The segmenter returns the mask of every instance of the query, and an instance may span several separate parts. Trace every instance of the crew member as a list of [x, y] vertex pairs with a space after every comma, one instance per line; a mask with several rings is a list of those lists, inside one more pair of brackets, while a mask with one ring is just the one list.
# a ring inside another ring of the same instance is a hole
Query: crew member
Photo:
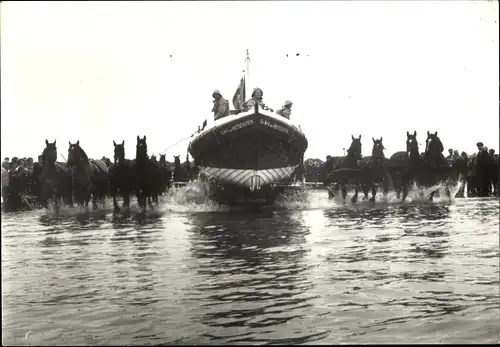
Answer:
[[290, 120], [291, 108], [293, 104], [292, 101], [288, 100], [286, 100], [283, 107], [277, 111], [276, 112], [277, 114], [282, 116]]
[[215, 90], [212, 95], [214, 99], [214, 105], [212, 111], [213, 113], [214, 111], [214, 120], [217, 120], [221, 118], [227, 117], [229, 114], [229, 104], [227, 100], [223, 98], [219, 90]]
[[262, 99], [263, 97], [263, 91], [259, 88], [255, 88], [252, 93], [251, 95], [251, 99], [244, 103], [243, 107], [245, 111], [249, 110], [257, 104], [264, 109], [266, 110], [270, 109], [263, 103]]

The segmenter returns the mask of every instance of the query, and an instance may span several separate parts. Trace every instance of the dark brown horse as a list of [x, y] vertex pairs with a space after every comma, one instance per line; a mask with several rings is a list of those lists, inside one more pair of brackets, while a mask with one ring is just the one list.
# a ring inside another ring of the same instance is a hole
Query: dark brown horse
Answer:
[[72, 193], [72, 177], [69, 169], [65, 164], [57, 162], [57, 150], [56, 141], [50, 143], [46, 139], [46, 147], [41, 156], [41, 170], [38, 176], [39, 190], [40, 195], [39, 200], [44, 207], [48, 207], [48, 201], [51, 199], [58, 209], [60, 205], [60, 200], [63, 199], [66, 204], [70, 206], [73, 204]]
[[93, 209], [96, 210], [98, 208], [97, 204], [97, 200], [101, 200], [102, 204], [104, 204], [104, 200], [108, 192], [109, 180], [109, 173], [106, 164], [101, 160], [96, 160], [90, 159], [80, 145], [78, 140], [75, 144], [69, 143], [67, 165], [71, 168], [73, 183], [73, 189], [76, 202], [86, 208], [92, 196]]
[[413, 182], [410, 182], [411, 176], [410, 171], [415, 169], [420, 163], [419, 145], [416, 137], [417, 133], [415, 130], [413, 134], [411, 134], [407, 130], [406, 151], [395, 152], [389, 159], [390, 164], [388, 165], [394, 188], [397, 194], [397, 199], [400, 199], [401, 195], [401, 191], [403, 191], [403, 201], [405, 200], [408, 193], [408, 186]]
[[161, 176], [161, 182], [160, 193], [163, 193], [162, 194], [166, 192], [170, 189], [171, 183], [172, 172], [166, 160], [166, 155], [161, 153], [160, 157], [159, 164]]
[[134, 162], [125, 158], [124, 140], [121, 144], [117, 144], [113, 140], [114, 150], [114, 163], [109, 168], [110, 193], [113, 199], [114, 210], [119, 212], [119, 206], [117, 200], [117, 195], [120, 194], [123, 199], [123, 203], [122, 205], [129, 209], [130, 205], [130, 195], [134, 192], [133, 185], [134, 180], [133, 171]]
[[[414, 181], [418, 187], [422, 187], [429, 188], [449, 179], [451, 175], [451, 169], [443, 155], [444, 147], [436, 131], [434, 134], [427, 132], [426, 147], [425, 153], [419, 155], [418, 147], [418, 143], [416, 139], [416, 135], [411, 137], [407, 134], [408, 138], [409, 156], [409, 169], [403, 174], [403, 200], [406, 198], [410, 182]], [[438, 189], [432, 191], [428, 198], [431, 202]], [[450, 194], [449, 187], [447, 187], [447, 193]]]
[[[188, 171], [186, 164], [181, 164], [180, 159], [180, 155], [175, 156], [174, 154], [174, 171], [173, 176], [174, 182], [188, 182], [190, 179], [190, 166]], [[188, 164], [189, 166], [189, 161]]]
[[364, 194], [366, 199], [371, 188], [372, 193], [371, 202], [375, 202], [375, 198], [377, 185], [382, 184], [383, 188], [384, 196], [387, 196], [389, 187], [389, 176], [386, 163], [386, 159], [384, 154], [383, 137], [379, 138], [381, 139], [376, 140], [372, 137], [373, 143], [372, 154], [370, 157], [366, 157], [360, 160], [360, 184], [362, 185]]
[[160, 172], [156, 164], [152, 162], [147, 153], [148, 149], [145, 135], [142, 139], [137, 135], [136, 157], [133, 169], [134, 181], [134, 190], [135, 190], [139, 206], [144, 209], [146, 208], [146, 201], [151, 209], [153, 206], [153, 201], [157, 203], [158, 201], [158, 194], [161, 184]]
[[[354, 184], [355, 188], [355, 194], [350, 201], [357, 202], [359, 191], [359, 180], [360, 170], [358, 162], [362, 159], [362, 155], [361, 134], [357, 139], [352, 136], [352, 142], [347, 152], [347, 156], [339, 158], [336, 162], [333, 170], [327, 179], [326, 179], [328, 183], [335, 183], [341, 189], [344, 202], [347, 195], [347, 184]], [[329, 194], [333, 195], [332, 187], [329, 187]]]

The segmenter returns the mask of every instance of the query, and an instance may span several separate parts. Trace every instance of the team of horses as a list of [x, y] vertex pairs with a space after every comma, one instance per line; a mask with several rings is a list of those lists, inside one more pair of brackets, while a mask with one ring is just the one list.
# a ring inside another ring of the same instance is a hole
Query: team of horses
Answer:
[[[384, 153], [383, 138], [377, 139], [373, 138], [372, 156], [361, 157], [362, 150], [361, 135], [357, 138], [351, 135], [352, 142], [347, 151], [347, 156], [332, 159], [325, 164], [325, 183], [328, 187], [329, 197], [334, 199], [336, 191], [340, 191], [345, 201], [347, 194], [347, 185], [354, 186], [354, 194], [351, 199], [352, 203], [357, 201], [360, 190], [364, 192], [364, 199], [368, 198], [370, 189], [372, 194], [370, 200], [374, 202], [376, 193], [378, 187], [382, 187], [384, 195], [387, 195], [391, 183], [397, 194], [397, 198], [403, 201], [407, 198], [409, 187], [415, 184], [420, 188], [437, 188], [431, 190], [428, 200], [433, 200], [434, 195], [438, 192], [440, 184], [445, 184], [445, 194], [451, 195], [450, 186], [460, 182], [460, 187], [456, 196], [463, 196], [465, 183], [470, 184], [474, 183], [467, 180], [471, 162], [462, 157], [455, 159], [451, 165], [443, 155], [444, 147], [437, 132], [433, 133], [427, 132], [425, 151], [420, 154], [417, 136], [416, 130], [413, 134], [407, 133], [406, 150], [397, 152], [388, 159]], [[495, 163], [493, 158], [485, 151], [484, 155], [477, 155], [474, 162], [478, 169], [478, 178], [475, 182], [480, 196], [486, 196], [492, 184], [496, 193], [498, 193], [498, 157]]]
[[[87, 208], [90, 201], [96, 210], [99, 202], [104, 205], [104, 199], [108, 196], [112, 198], [114, 210], [119, 210], [118, 196], [123, 198], [122, 207], [130, 207], [130, 200], [133, 195], [137, 196], [138, 205], [143, 209], [158, 204], [158, 197], [169, 190], [172, 182], [186, 182], [194, 179], [198, 176], [197, 167], [192, 165], [187, 155], [185, 163], [181, 163], [180, 156], [175, 156], [173, 165], [167, 162], [164, 153], [157, 162], [154, 156], [149, 157], [146, 137], [137, 136], [135, 160], [126, 159], [124, 141], [117, 143], [113, 140], [114, 152], [114, 163], [90, 159], [78, 142], [69, 144], [66, 162], [57, 162], [58, 153], [56, 142], [51, 143], [47, 140], [39, 163], [35, 163], [32, 170], [24, 170], [12, 169], [4, 176], [5, 171], [2, 167], [2, 183], [4, 203], [4, 210], [19, 210], [31, 208], [35, 205], [47, 207], [50, 201], [59, 207], [63, 204], [71, 206], [75, 204]], [[385, 196], [391, 187], [396, 191], [398, 199], [406, 200], [410, 186], [416, 185], [422, 188], [436, 187], [443, 183], [447, 186], [446, 193], [450, 194], [449, 186], [461, 183], [457, 196], [463, 196], [465, 184], [476, 189], [482, 197], [487, 195], [487, 186], [492, 184], [498, 195], [498, 155], [495, 162], [486, 162], [489, 156], [477, 155], [471, 161], [459, 156], [450, 164], [443, 155], [444, 147], [437, 133], [427, 132], [424, 152], [420, 154], [416, 131], [412, 134], [407, 132], [406, 150], [397, 152], [388, 159], [384, 153], [383, 138], [378, 139], [372, 138], [373, 145], [371, 156], [362, 156], [361, 135], [357, 137], [352, 136], [352, 142], [347, 151], [347, 156], [331, 158], [324, 165], [324, 182], [328, 188], [329, 197], [333, 198], [338, 191], [345, 201], [348, 188], [354, 187], [353, 203], [358, 200], [360, 191], [364, 193], [364, 199], [375, 200], [377, 189], [381, 187]], [[470, 180], [471, 164], [477, 173], [474, 180]], [[433, 189], [428, 197], [431, 201], [438, 189]], [[32, 198], [30, 203], [28, 197]]]
[[[136, 155], [134, 160], [126, 159], [125, 150], [125, 140], [117, 144], [114, 140], [114, 163], [108, 166], [104, 160], [97, 160], [89, 158], [79, 142], [69, 144], [66, 162], [57, 162], [58, 152], [56, 141], [52, 143], [46, 140], [40, 163], [34, 163], [32, 170], [11, 170], [6, 180], [2, 179], [4, 210], [16, 211], [31, 208], [35, 205], [45, 207], [51, 202], [58, 208], [63, 204], [69, 206], [77, 205], [87, 208], [91, 201], [94, 209], [98, 209], [98, 203], [104, 204], [104, 200], [108, 196], [112, 197], [114, 210], [120, 210], [117, 197], [122, 197], [123, 201], [122, 206], [130, 207], [130, 198], [135, 194], [139, 206], [144, 209], [148, 206], [152, 209], [158, 202], [158, 198], [170, 189], [172, 175], [176, 181], [190, 181], [193, 174], [189, 160], [181, 165], [180, 156], [175, 156], [173, 169], [166, 160], [165, 154], [161, 154], [159, 162], [148, 157], [147, 136], [141, 137], [137, 136]], [[32, 201], [28, 201], [27, 197], [33, 197]]]

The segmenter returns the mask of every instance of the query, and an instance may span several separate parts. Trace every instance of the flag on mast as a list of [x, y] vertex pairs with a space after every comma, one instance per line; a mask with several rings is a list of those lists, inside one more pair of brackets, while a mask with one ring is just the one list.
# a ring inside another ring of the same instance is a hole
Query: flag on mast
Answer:
[[234, 95], [232, 100], [235, 110], [239, 110], [243, 109], [243, 104], [245, 101], [245, 93], [246, 95], [245, 86], [245, 76], [243, 76], [240, 81], [240, 83]]

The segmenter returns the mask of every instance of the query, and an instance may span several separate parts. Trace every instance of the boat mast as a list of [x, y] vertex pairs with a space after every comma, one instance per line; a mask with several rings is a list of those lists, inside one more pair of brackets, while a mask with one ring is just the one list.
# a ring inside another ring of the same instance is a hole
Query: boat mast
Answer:
[[250, 87], [250, 77], [249, 79], [250, 73], [250, 64], [249, 51], [247, 48], [246, 52], [246, 56], [245, 63], [246, 61], [245, 80], [245, 87], [246, 93], [247, 95], [251, 94]]

